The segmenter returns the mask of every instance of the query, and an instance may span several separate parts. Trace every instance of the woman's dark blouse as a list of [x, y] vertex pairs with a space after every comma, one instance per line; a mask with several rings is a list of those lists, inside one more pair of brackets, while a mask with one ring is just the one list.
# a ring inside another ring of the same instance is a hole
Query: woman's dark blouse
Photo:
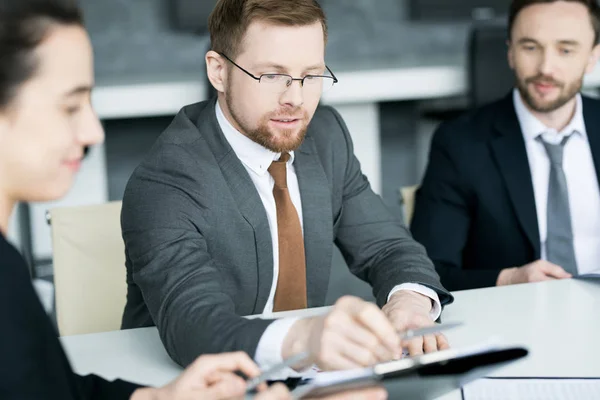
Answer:
[[55, 331], [44, 310], [31, 283], [25, 261], [13, 246], [0, 234], [0, 400], [57, 399], [63, 400], [88, 399], [129, 399], [134, 390], [140, 386], [122, 381], [109, 382], [95, 375], [79, 376], [72, 371]]

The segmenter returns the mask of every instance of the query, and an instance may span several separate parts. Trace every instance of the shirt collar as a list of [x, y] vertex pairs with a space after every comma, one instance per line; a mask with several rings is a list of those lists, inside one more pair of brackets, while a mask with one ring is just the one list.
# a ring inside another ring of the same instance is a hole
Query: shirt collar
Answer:
[[[513, 96], [514, 106], [521, 128], [525, 140], [534, 140], [542, 134], [550, 132], [557, 132], [546, 126], [531, 113], [524, 103], [518, 90], [516, 87], [513, 91]], [[567, 126], [560, 132], [558, 132], [560, 136], [565, 136], [574, 132], [580, 134], [583, 138], [587, 138], [583, 114], [582, 99], [579, 93], [576, 96], [576, 104], [575, 113]]]
[[[218, 101], [216, 101], [215, 110], [218, 123], [227, 141], [228, 141], [236, 155], [245, 166], [258, 175], [264, 175], [267, 171], [272, 162], [278, 160], [282, 154], [272, 151], [255, 142], [240, 132], [228, 121], [223, 112]], [[288, 161], [288, 165], [292, 164], [294, 160], [294, 153], [292, 150]]]

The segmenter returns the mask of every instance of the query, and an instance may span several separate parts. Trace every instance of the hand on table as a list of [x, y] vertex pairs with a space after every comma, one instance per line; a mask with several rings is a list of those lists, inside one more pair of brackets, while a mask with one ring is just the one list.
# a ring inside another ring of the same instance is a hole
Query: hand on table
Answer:
[[551, 263], [545, 260], [539, 260], [532, 263], [519, 267], [503, 269], [500, 273], [497, 280], [497, 285], [499, 286], [533, 282], [537, 282], [550, 280], [571, 278], [572, 276], [559, 266]]
[[321, 316], [299, 320], [293, 325], [284, 341], [282, 357], [286, 359], [301, 352], [309, 352], [310, 356], [309, 362], [305, 365], [295, 367], [300, 370], [314, 363], [322, 370], [337, 370], [363, 367], [397, 358], [401, 355], [400, 339], [394, 328], [383, 312], [374, 304], [365, 301], [356, 297], [346, 296], [339, 299], [328, 314]]
[[[391, 296], [388, 302], [382, 309], [385, 314], [397, 332], [401, 332], [410, 329], [414, 329], [433, 326], [434, 322], [431, 317], [432, 301], [430, 298], [415, 292], [407, 290], [403, 290], [395, 293]], [[443, 334], [436, 334], [416, 338], [402, 342], [402, 348], [408, 348], [410, 356], [414, 356], [439, 350], [443, 350], [449, 348], [449, 344], [446, 338]]]

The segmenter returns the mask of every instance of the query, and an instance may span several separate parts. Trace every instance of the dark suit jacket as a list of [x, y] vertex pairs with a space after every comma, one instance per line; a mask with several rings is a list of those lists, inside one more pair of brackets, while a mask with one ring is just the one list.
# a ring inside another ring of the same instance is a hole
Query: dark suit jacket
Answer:
[[[415, 211], [411, 226], [415, 239], [425, 246], [439, 273], [444, 286], [450, 290], [456, 290], [494, 286], [501, 269], [523, 265], [540, 259], [540, 240], [533, 187], [525, 143], [515, 110], [511, 94], [503, 99], [441, 125], [435, 134], [431, 146], [428, 168], [415, 200]], [[597, 174], [600, 178], [600, 102], [583, 96], [583, 113]]]
[[[253, 357], [260, 338], [272, 320], [247, 320], [239, 316], [262, 313], [272, 285], [273, 264], [272, 245], [266, 212], [252, 180], [223, 135], [217, 122], [214, 100], [185, 107], [161, 136], [146, 159], [133, 173], [125, 192], [122, 213], [122, 231], [126, 246], [128, 297], [123, 319], [123, 329], [157, 324], [164, 345], [173, 359], [186, 365], [203, 353], [243, 350]], [[304, 237], [307, 266], [308, 307], [323, 306], [330, 273], [333, 241], [340, 248], [353, 274], [372, 284], [378, 305], [384, 305], [389, 292], [395, 285], [407, 282], [421, 283], [437, 291], [443, 304], [451, 301], [451, 297], [441, 286], [434, 268], [423, 248], [412, 239], [407, 229], [392, 218], [361, 172], [346, 127], [338, 113], [328, 107], [319, 107], [309, 127], [304, 142], [296, 152], [294, 161], [302, 200]]]
[[122, 381], [108, 382], [98, 376], [90, 375], [82, 377], [74, 374], [62, 349], [56, 333], [44, 311], [39, 299], [34, 291], [25, 261], [0, 233], [0, 314], [2, 321], [0, 332], [0, 399], [7, 400], [67, 400], [98, 399], [123, 400], [128, 399], [138, 386]]

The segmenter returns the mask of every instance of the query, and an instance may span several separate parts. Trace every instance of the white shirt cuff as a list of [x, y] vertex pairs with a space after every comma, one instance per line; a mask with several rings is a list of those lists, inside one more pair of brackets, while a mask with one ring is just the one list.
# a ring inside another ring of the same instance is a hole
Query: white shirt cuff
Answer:
[[[259, 341], [254, 360], [260, 368], [264, 370], [282, 362], [282, 351], [283, 343], [290, 329], [300, 318], [296, 317], [289, 317], [276, 320], [268, 326]], [[290, 368], [286, 368], [273, 376], [269, 380], [276, 380], [285, 379], [289, 377], [298, 377], [303, 375]]]
[[438, 294], [432, 289], [427, 287], [420, 284], [410, 283], [405, 283], [396, 286], [391, 290], [388, 296], [387, 300], [388, 302], [393, 294], [399, 291], [403, 290], [407, 290], [415, 292], [423, 295], [430, 298], [433, 303], [430, 315], [433, 321], [437, 320], [441, 314], [442, 309]]

